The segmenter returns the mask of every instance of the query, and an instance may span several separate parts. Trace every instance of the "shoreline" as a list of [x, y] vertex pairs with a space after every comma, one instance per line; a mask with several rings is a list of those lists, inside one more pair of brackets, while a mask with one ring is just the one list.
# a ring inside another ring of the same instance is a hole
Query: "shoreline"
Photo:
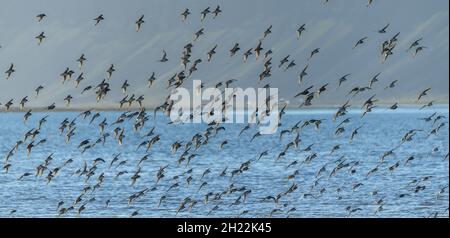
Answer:
[[[89, 110], [101, 112], [116, 112], [137, 111], [141, 108], [137, 107], [124, 108], [110, 107], [99, 108], [89, 107], [57, 108], [53, 110], [48, 110], [45, 108], [39, 107], [33, 108], [33, 107], [21, 109], [16, 107], [14, 107], [7, 111], [4, 108], [0, 109], [0, 113], [25, 113], [30, 110], [33, 112], [83, 112]], [[341, 105], [318, 105], [320, 106], [315, 106], [300, 108], [292, 106], [288, 106], [285, 111], [303, 111], [326, 110], [334, 110], [338, 109]], [[412, 104], [405, 104], [399, 106], [397, 110], [406, 109], [418, 109], [424, 105]], [[438, 109], [445, 109], [449, 110], [450, 104], [436, 104], [432, 107], [426, 108], [423, 110]], [[380, 104], [378, 108], [374, 109], [375, 110], [389, 109], [391, 105], [387, 104]], [[350, 106], [347, 110], [362, 110], [361, 105], [356, 106]], [[155, 107], [146, 108], [144, 107], [146, 111], [154, 111]], [[239, 108], [238, 112], [243, 110]], [[278, 108], [281, 110], [282, 106]]]

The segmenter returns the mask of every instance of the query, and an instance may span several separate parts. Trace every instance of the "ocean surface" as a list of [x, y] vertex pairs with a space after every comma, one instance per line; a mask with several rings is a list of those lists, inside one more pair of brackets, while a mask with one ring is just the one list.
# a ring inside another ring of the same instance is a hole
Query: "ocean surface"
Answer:
[[[204, 124], [168, 124], [169, 119], [159, 112], [154, 120], [152, 111], [144, 128], [139, 131], [133, 131], [134, 118], [117, 125], [111, 125], [123, 112], [100, 112], [100, 116], [91, 123], [92, 114], [85, 119], [76, 112], [35, 112], [24, 124], [23, 113], [0, 113], [0, 153], [3, 167], [9, 164], [8, 173], [3, 169], [0, 174], [0, 217], [244, 217], [449, 217], [449, 160], [448, 107], [420, 110], [413, 108], [404, 108], [393, 111], [381, 108], [361, 118], [361, 110], [353, 110], [333, 123], [332, 117], [336, 110], [315, 110], [289, 111], [283, 116], [281, 127], [276, 134], [260, 136], [251, 141], [257, 130], [255, 126], [239, 135], [245, 124], [227, 124], [196, 151], [193, 145], [186, 157], [195, 154], [188, 164], [186, 160], [177, 163], [187, 144], [197, 132], [203, 134], [208, 126]], [[29, 138], [6, 160], [7, 155], [29, 130], [37, 128], [39, 119], [48, 115], [47, 122], [43, 124], [39, 134], [34, 139], [34, 144], [43, 139], [47, 141], [34, 147], [28, 157], [26, 147], [33, 139]], [[278, 159], [280, 152], [295, 139], [296, 133], [285, 133], [280, 140], [280, 132], [311, 119], [323, 120], [318, 130], [313, 124], [298, 130], [301, 141], [297, 148], [293, 145]], [[82, 140], [90, 139], [91, 144], [100, 138], [99, 124], [105, 117], [109, 125], [104, 130], [111, 135], [107, 139], [82, 153], [82, 148], [77, 148]], [[66, 131], [60, 134], [60, 123], [66, 118], [70, 121], [76, 118], [75, 135], [66, 143]], [[139, 144], [160, 134], [160, 139], [147, 153], [145, 147], [137, 149]], [[336, 137], [335, 131], [338, 124], [347, 116], [351, 121], [344, 126], [346, 131]], [[430, 116], [433, 112], [445, 117], [434, 124], [420, 119]], [[124, 128], [123, 146], [114, 137], [115, 127]], [[401, 144], [402, 137], [411, 129], [419, 129], [411, 140]], [[41, 176], [36, 176], [37, 167], [45, 161], [50, 154], [51, 158]], [[180, 141], [182, 146], [173, 154], [170, 147], [175, 141]], [[157, 182], [158, 169], [165, 166], [163, 177]], [[56, 167], [58, 171], [48, 183], [47, 175]], [[436, 134], [428, 134], [441, 123], [446, 123]], [[358, 133], [350, 144], [349, 139], [354, 129], [360, 127]], [[90, 178], [81, 172], [86, 161], [86, 170], [92, 172]], [[249, 165], [240, 173], [232, 174], [248, 161]], [[133, 185], [131, 177], [139, 170], [139, 177]], [[144, 191], [135, 199], [129, 203], [129, 196]], [[332, 148], [339, 143], [342, 147], [331, 155]], [[394, 152], [381, 160], [384, 153], [395, 148]], [[154, 125], [154, 135], [144, 137]], [[120, 154], [117, 161], [111, 164], [115, 154]], [[187, 201], [184, 209], [179, 209], [182, 201]], [[257, 160], [260, 154], [267, 149], [268, 153]], [[315, 152], [316, 158], [304, 161]], [[221, 150], [220, 145], [225, 140], [229, 141]], [[290, 192], [286, 193], [293, 184], [297, 188]], [[208, 193], [212, 194], [205, 204], [205, 197]], [[60, 214], [61, 209], [68, 208], [67, 212]], [[226, 167], [225, 176], [219, 176]], [[148, 159], [140, 162], [146, 154]], [[415, 160], [407, 161], [412, 155]], [[64, 163], [71, 158], [72, 163]], [[310, 150], [304, 151], [311, 144]]]

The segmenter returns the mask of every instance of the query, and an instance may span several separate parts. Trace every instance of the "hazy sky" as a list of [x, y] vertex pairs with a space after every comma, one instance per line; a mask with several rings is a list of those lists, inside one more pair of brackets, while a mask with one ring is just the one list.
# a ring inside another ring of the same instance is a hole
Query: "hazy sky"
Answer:
[[[388, 102], [413, 102], [420, 91], [428, 87], [434, 88], [425, 101], [434, 99], [448, 103], [449, 71], [449, 16], [447, 0], [374, 0], [372, 6], [366, 8], [367, 0], [331, 0], [325, 6], [321, 0], [222, 0], [94, 0], [63, 1], [59, 0], [16, 0], [12, 1], [0, 0], [0, 68], [2, 74], [0, 80], [0, 104], [14, 99], [16, 106], [22, 97], [28, 95], [31, 100], [29, 106], [45, 106], [55, 102], [59, 105], [64, 105], [62, 99], [70, 93], [74, 98], [74, 106], [104, 106], [117, 103], [123, 96], [119, 88], [126, 79], [131, 84], [129, 91], [138, 95], [144, 94], [146, 105], [159, 105], [168, 93], [166, 89], [168, 79], [181, 69], [180, 58], [183, 46], [192, 41], [194, 33], [204, 27], [206, 32], [194, 45], [192, 59], [202, 58], [204, 62], [200, 64], [192, 77], [203, 80], [207, 86], [232, 78], [239, 79], [237, 87], [262, 86], [270, 82], [272, 86], [279, 88], [280, 97], [296, 102], [291, 96], [311, 85], [318, 87], [329, 81], [329, 92], [321, 96], [316, 103], [334, 105], [344, 103], [347, 92], [355, 86], [367, 86], [369, 81], [376, 73], [381, 72], [380, 81], [373, 91], [362, 95], [356, 101], [366, 99], [373, 94]], [[263, 43], [263, 48], [274, 50], [272, 76], [259, 85], [258, 77], [263, 69], [263, 61], [252, 56], [244, 65], [242, 55], [247, 49], [256, 47], [258, 40], [269, 25], [273, 25], [272, 33]], [[111, 81], [113, 91], [102, 104], [96, 104], [94, 92], [80, 95], [80, 90], [89, 85], [96, 85], [106, 77], [106, 69], [114, 63], [116, 70]], [[84, 69], [85, 81], [76, 89], [73, 80], [63, 85], [59, 76], [68, 66], [75, 71], [74, 79], [80, 72], [76, 61], [83, 52], [87, 58]], [[383, 64], [380, 59], [380, 44], [391, 37], [400, 31], [399, 41], [393, 55]], [[406, 50], [412, 42], [420, 37], [427, 48], [414, 59]], [[219, 3], [223, 12], [214, 20], [209, 15], [204, 22], [200, 22], [200, 12], [208, 6], [213, 10]], [[295, 60], [297, 66], [285, 72], [278, 68], [279, 61], [288, 55]], [[298, 85], [298, 75], [306, 64], [310, 64], [308, 74], [303, 85]], [[11, 80], [6, 82], [4, 73], [12, 62], [17, 66]], [[217, 53], [211, 63], [206, 62], [206, 53], [217, 43]], [[236, 57], [230, 58], [229, 51], [237, 41], [241, 44], [241, 50]], [[340, 90], [336, 90], [338, 78], [348, 73], [352, 74]], [[143, 13], [145, 22], [140, 32], [136, 32], [134, 23]], [[153, 72], [157, 74], [157, 82], [151, 89], [147, 89], [147, 80]], [[296, 30], [304, 22], [307, 29], [300, 40], [296, 40]], [[356, 41], [364, 36], [368, 37], [367, 43], [353, 51], [352, 47]], [[192, 13], [186, 22], [181, 22], [180, 14], [188, 7]], [[34, 99], [34, 90], [39, 84], [46, 87], [38, 99]], [[47, 37], [39, 47], [35, 37], [43, 30]], [[106, 20], [96, 27], [92, 19], [103, 13]], [[162, 55], [162, 49], [167, 50], [169, 62], [164, 63], [157, 62]], [[308, 62], [309, 53], [315, 48], [321, 48], [321, 52]], [[383, 90], [392, 80], [398, 80], [397, 89]], [[35, 15], [45, 13], [48, 17], [41, 23], [36, 22]], [[387, 34], [380, 34], [376, 32], [390, 22]]]

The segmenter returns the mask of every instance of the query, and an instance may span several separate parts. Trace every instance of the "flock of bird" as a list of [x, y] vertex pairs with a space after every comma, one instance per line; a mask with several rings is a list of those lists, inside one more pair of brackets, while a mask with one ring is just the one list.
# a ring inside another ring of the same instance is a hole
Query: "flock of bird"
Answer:
[[[364, 179], [354, 184], [338, 184], [336, 190], [337, 201], [343, 199], [341, 194], [347, 185], [355, 192], [376, 174], [384, 170], [394, 173], [397, 168], [407, 166], [415, 160], [414, 156], [394, 161], [390, 160], [401, 147], [413, 142], [415, 135], [422, 134], [426, 140], [440, 133], [447, 123], [446, 116], [435, 113], [422, 119], [431, 129], [415, 128], [398, 137], [400, 142], [379, 156], [379, 162], [368, 171], [359, 171], [364, 159], [352, 160], [345, 155], [321, 165], [314, 175], [314, 180], [309, 189], [299, 187], [300, 167], [316, 162], [322, 153], [314, 152], [313, 144], [303, 146], [302, 132], [310, 127], [319, 131], [321, 124], [327, 121], [335, 124], [334, 137], [344, 137], [350, 125], [356, 119], [349, 115], [349, 110], [352, 106], [351, 101], [356, 95], [370, 93], [375, 85], [379, 83], [382, 72], [375, 75], [365, 84], [346, 92], [347, 98], [330, 120], [322, 119], [301, 120], [290, 126], [284, 125], [283, 118], [288, 107], [287, 103], [280, 103], [279, 119], [283, 129], [279, 131], [279, 142], [286, 142], [286, 137], [293, 138], [283, 145], [272, 149], [264, 148], [256, 155], [241, 155], [248, 160], [234, 167], [232, 160], [216, 177], [211, 169], [206, 169], [198, 178], [194, 172], [195, 162], [208, 155], [203, 149], [210, 146], [212, 140], [218, 140], [218, 150], [225, 149], [232, 139], [220, 139], [228, 133], [221, 120], [205, 125], [205, 130], [199, 131], [184, 140], [173, 141], [169, 153], [178, 160], [168, 161], [156, 171], [144, 171], [145, 163], [152, 163], [152, 151], [166, 133], [155, 126], [145, 130], [150, 121], [158, 119], [157, 111], [170, 115], [174, 102], [169, 97], [150, 114], [144, 106], [145, 95], [136, 95], [129, 91], [130, 83], [125, 80], [120, 89], [125, 96], [116, 105], [125, 111], [114, 120], [108, 120], [104, 113], [95, 109], [83, 111], [73, 118], [66, 118], [59, 123], [60, 138], [68, 145], [76, 147], [81, 155], [88, 152], [95, 156], [95, 149], [112, 140], [122, 147], [133, 133], [140, 133], [142, 140], [133, 146], [135, 150], [146, 154], [141, 158], [125, 158], [127, 152], [114, 154], [107, 158], [97, 158], [91, 161], [82, 160], [82, 166], [72, 173], [82, 179], [85, 185], [74, 201], [62, 200], [55, 204], [56, 215], [80, 214], [96, 201], [95, 191], [101, 190], [105, 182], [114, 183], [119, 179], [129, 180], [130, 186], [134, 189], [140, 182], [144, 189], [134, 192], [124, 199], [114, 197], [101, 201], [107, 210], [113, 200], [131, 205], [158, 190], [165, 189], [157, 207], [166, 205], [175, 191], [198, 180], [199, 186], [190, 190], [192, 194], [177, 202], [179, 207], [172, 208], [174, 217], [183, 212], [187, 216], [197, 206], [215, 204], [205, 216], [214, 215], [215, 211], [233, 206], [244, 208], [235, 216], [251, 215], [252, 211], [245, 209], [245, 203], [250, 199], [259, 203], [273, 203], [273, 208], [266, 216], [287, 215], [294, 214], [297, 209], [287, 202], [293, 196], [320, 199], [323, 194], [332, 192], [321, 186], [321, 181], [341, 175], [350, 176], [361, 174]], [[270, 158], [286, 166], [286, 170], [296, 168], [286, 179], [286, 183], [290, 184], [288, 190], [271, 194], [278, 189], [268, 187], [265, 197], [252, 198], [252, 187], [238, 186], [240, 177], [258, 163], [263, 164]], [[229, 50], [229, 57], [237, 57], [241, 54], [245, 63], [252, 55], [262, 62], [263, 69], [256, 80], [266, 83], [264, 88], [270, 88], [269, 80], [274, 70], [282, 71], [295, 70], [297, 63], [290, 55], [281, 58], [274, 69], [272, 62], [273, 49], [265, 45], [265, 39], [271, 36], [273, 27], [269, 26], [262, 33], [262, 37], [256, 41], [254, 48], [242, 49], [240, 44], [236, 43]], [[15, 168], [14, 159], [19, 151], [24, 150], [29, 157], [33, 151], [50, 143], [43, 133], [51, 113], [47, 113], [56, 109], [56, 102], [45, 107], [47, 114], [38, 120], [38, 124], [23, 135], [6, 152], [3, 164], [3, 173], [10, 173]], [[182, 70], [167, 80], [167, 90], [173, 90], [184, 85], [201, 66], [213, 61], [219, 45], [212, 47], [202, 58], [192, 59], [193, 48], [207, 32], [202, 28], [194, 33], [192, 42], [185, 45], [180, 55]], [[382, 63], [389, 63], [390, 55], [411, 52], [411, 57], [418, 57], [425, 48], [422, 37], [413, 41], [407, 49], [397, 49], [400, 32], [390, 35], [388, 24], [378, 30], [376, 34], [387, 35], [380, 46], [379, 56]], [[71, 164], [77, 162], [77, 158], [71, 158], [57, 165], [53, 162], [55, 157], [52, 152], [33, 170], [22, 174], [16, 179], [25, 180], [32, 176], [45, 179], [47, 184], [57, 183], [58, 175]], [[329, 92], [328, 87], [334, 84], [339, 88], [352, 77], [349, 72], [336, 80], [322, 85], [305, 87], [292, 97], [301, 99], [300, 108], [308, 108], [321, 95]], [[110, 81], [114, 79], [115, 67], [112, 63], [105, 71], [105, 78], [100, 83], [83, 87], [79, 95], [92, 92], [97, 103], [106, 98], [111, 90]], [[263, 118], [271, 114], [274, 104], [267, 98], [268, 109], [262, 112], [257, 110], [250, 113], [257, 123], [244, 125], [236, 137], [241, 138], [247, 136], [250, 144], [266, 136], [254, 130]], [[87, 54], [81, 51], [76, 60], [79, 66], [78, 70], [68, 67], [59, 75], [63, 83], [68, 83], [74, 78], [74, 89], [85, 83], [84, 65], [90, 62]], [[33, 109], [27, 109], [27, 103], [34, 98], [38, 98], [41, 91], [47, 89], [43, 84], [35, 89], [35, 95], [24, 96], [16, 102], [12, 99], [0, 105], [7, 112], [15, 106], [24, 112], [23, 120], [26, 124], [34, 114]], [[218, 6], [204, 8], [196, 19], [189, 8], [180, 13], [182, 22], [198, 19], [203, 22], [219, 18], [223, 12]], [[433, 176], [427, 176], [403, 182], [410, 192], [396, 195], [397, 199], [423, 193]], [[308, 56], [307, 63], [298, 74], [298, 87], [303, 87], [309, 76], [308, 69], [316, 57], [322, 53], [320, 48], [314, 48]], [[74, 136], [79, 134], [81, 123], [98, 128], [98, 137], [74, 141]], [[370, 195], [374, 198], [375, 213], [381, 216], [388, 201], [375, 188]], [[379, 106], [376, 94], [370, 94], [363, 104], [361, 119]], [[422, 104], [421, 109], [433, 106], [434, 101], [423, 102], [433, 89], [424, 88], [417, 91], [417, 103]], [[210, 186], [211, 180], [229, 177], [229, 185], [223, 190]], [[365, 126], [361, 125], [349, 131], [348, 146], [354, 143]], [[5, 72], [5, 80], [14, 80], [15, 70], [25, 70], [11, 63]], [[302, 23], [293, 34], [299, 42], [308, 32], [308, 26]], [[365, 209], [363, 205], [353, 204], [346, 207], [344, 212], [349, 216]], [[236, 78], [214, 84], [217, 89], [223, 90], [237, 83]], [[370, 36], [363, 36], [353, 44], [349, 46], [349, 50], [357, 50], [364, 45]], [[136, 33], [145, 27], [146, 17], [142, 15], [135, 20]], [[109, 18], [101, 14], [91, 20], [96, 28]], [[304, 159], [291, 161], [283, 159], [292, 153], [297, 154], [304, 153]], [[39, 46], [46, 43], [46, 33], [43, 31], [35, 37]], [[159, 80], [153, 71], [147, 82], [148, 89]], [[329, 155], [333, 155], [347, 145], [338, 144], [329, 149]], [[437, 191], [429, 191], [437, 194], [437, 199], [448, 192], [448, 184]], [[68, 95], [63, 99], [68, 108], [77, 95]], [[163, 49], [159, 63], [163, 64], [171, 60]], [[390, 90], [400, 83], [396, 80], [387, 84], [383, 90]], [[136, 167], [135, 171], [119, 170], [126, 164], [132, 164]], [[142, 181], [144, 174], [154, 173], [154, 181]], [[36, 16], [38, 22], [46, 21], [47, 15], [43, 13]], [[214, 107], [205, 108], [202, 113], [214, 115]], [[139, 216], [142, 207], [131, 212], [130, 217]], [[439, 216], [449, 211], [435, 211], [429, 216]], [[169, 170], [182, 171], [169, 178]], [[388, 108], [395, 111], [400, 105], [395, 103]], [[10, 211], [10, 216], [19, 212], [18, 208]], [[224, 113], [228, 110], [224, 101], [222, 109]], [[448, 161], [448, 152], [442, 160]], [[108, 178], [107, 174], [114, 174], [113, 178]], [[368, 8], [373, 1], [368, 1]], [[168, 124], [179, 124], [173, 121]]]

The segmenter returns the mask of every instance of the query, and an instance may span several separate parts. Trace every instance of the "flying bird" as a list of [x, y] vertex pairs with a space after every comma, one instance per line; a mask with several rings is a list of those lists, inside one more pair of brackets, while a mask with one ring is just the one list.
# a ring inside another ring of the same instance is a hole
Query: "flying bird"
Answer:
[[414, 48], [418, 46], [419, 46], [421, 40], [422, 42], [423, 38], [420, 38], [416, 40], [412, 43], [411, 44], [409, 48], [406, 50], [409, 51]]
[[46, 16], [46, 14], [45, 13], [40, 13], [42, 14], [38, 14], [36, 17], [38, 22], [42, 22]]
[[415, 51], [413, 56], [416, 57], [418, 53], [422, 51], [428, 47], [422, 46], [418, 46], [420, 47], [417, 47]]
[[431, 89], [432, 88], [428, 88], [426, 89], [420, 93], [417, 99], [417, 101], [420, 101], [421, 98], [425, 96], [427, 96], [427, 94]]
[[207, 59], [209, 63], [211, 61], [214, 54], [216, 54], [216, 50], [218, 46], [219, 45], [215, 45], [209, 52], [208, 50], [207, 56], [208, 54], [208, 59]]
[[305, 26], [307, 24], [304, 24], [300, 26], [297, 30], [297, 39], [299, 40], [302, 34], [306, 29]]
[[299, 75], [299, 83], [300, 85], [303, 81], [304, 77], [308, 75], [307, 70], [309, 66], [310, 65], [306, 65], [302, 71]]
[[187, 18], [190, 14], [190, 12], [188, 8], [186, 8], [184, 12], [181, 14], [182, 20], [183, 22], [187, 20]]
[[81, 69], [83, 67], [84, 61], [88, 60], [85, 58], [85, 54], [82, 54], [79, 59], [77, 59], [78, 64], [79, 62], [79, 68]]
[[101, 15], [100, 15], [94, 19], [95, 23], [95, 27], [96, 26], [102, 21], [105, 19], [102, 13]]
[[372, 88], [373, 84], [379, 81], [378, 78], [381, 74], [381, 73], [382, 72], [378, 73], [369, 81], [369, 88]]
[[143, 15], [135, 22], [136, 26], [136, 32], [139, 32], [140, 29], [142, 24], [146, 22], [142, 19], [144, 19], [144, 15]]
[[382, 34], [386, 33], [387, 28], [391, 25], [390, 24], [389, 22], [388, 24], [378, 31], [378, 33]]
[[163, 50], [163, 55], [161, 59], [160, 58], [159, 62], [163, 62], [163, 63], [168, 61], [167, 54], [165, 50]]
[[347, 74], [343, 76], [339, 79], [338, 86], [339, 87], [340, 87], [342, 83], [348, 80], [347, 76], [348, 77], [352, 74]]
[[195, 41], [202, 35], [204, 34], [204, 28], [201, 28], [200, 30], [195, 33], [194, 40]]
[[355, 44], [352, 49], [354, 49], [360, 45], [364, 44], [365, 42], [368, 38], [369, 37], [364, 37], [360, 39], [359, 39]]
[[14, 65], [12, 62], [8, 70], [5, 72], [6, 76], [6, 80], [10, 79], [10, 78], [15, 71]]
[[41, 32], [38, 36], [34, 37], [38, 40], [38, 44], [39, 46], [46, 37], [44, 34], [44, 32]]
[[210, 7], [208, 7], [202, 11], [201, 14], [201, 21], [203, 22], [205, 19], [208, 13], [209, 15], [210, 11]]
[[212, 13], [214, 14], [213, 19], [215, 19], [222, 11], [220, 8], [219, 4], [214, 11]]
[[116, 71], [113, 64], [111, 64], [109, 68], [108, 68], [106, 72], [107, 72], [107, 78], [110, 79], [111, 79], [113, 73]]
[[315, 49], [311, 52], [308, 60], [309, 60], [315, 55], [320, 52], [320, 48], [317, 48]]

